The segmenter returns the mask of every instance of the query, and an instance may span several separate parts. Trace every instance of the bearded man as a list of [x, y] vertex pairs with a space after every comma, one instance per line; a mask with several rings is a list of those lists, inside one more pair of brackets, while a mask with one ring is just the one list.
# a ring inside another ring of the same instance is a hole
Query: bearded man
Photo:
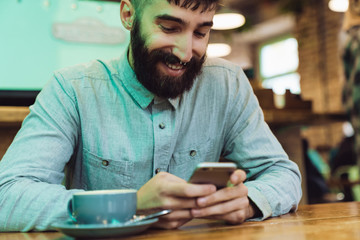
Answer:
[[[298, 168], [287, 156], [265, 122], [262, 112], [246, 77], [240, 68], [224, 60], [217, 59], [205, 60], [210, 31], [218, 0], [123, 0], [120, 4], [120, 15], [122, 23], [131, 33], [131, 42], [128, 49], [119, 59], [108, 61], [96, 61], [55, 72], [52, 80], [42, 90], [17, 136], [0, 163], [0, 230], [13, 231], [48, 230], [53, 222], [68, 219], [67, 204], [74, 192], [102, 189], [137, 189], [137, 210], [158, 209], [172, 209], [171, 213], [159, 219], [155, 226], [163, 228], [177, 228], [194, 218], [206, 218], [219, 219], [237, 225], [248, 219], [262, 219], [283, 214], [296, 209], [301, 196], [300, 175]], [[201, 162], [217, 162], [221, 156], [237, 164], [238, 169], [230, 177], [231, 186], [218, 190], [212, 184], [191, 184], [187, 182], [196, 165]]]

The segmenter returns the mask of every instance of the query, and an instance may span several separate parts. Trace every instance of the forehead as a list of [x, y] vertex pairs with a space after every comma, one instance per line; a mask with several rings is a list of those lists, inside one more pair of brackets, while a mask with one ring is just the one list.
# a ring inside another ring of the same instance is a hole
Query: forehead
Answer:
[[[181, 8], [182, 2], [185, 0], [180, 0], [180, 4], [178, 6], [174, 3], [170, 3], [166, 0], [146, 0], [144, 1], [148, 1], [148, 2], [142, 10], [143, 14], [141, 15], [148, 17], [155, 17], [161, 15], [167, 14], [168, 15], [172, 15], [178, 17], [184, 16], [185, 18], [190, 16], [190, 15], [195, 17], [196, 16], [199, 20], [210, 21], [211, 21], [213, 16], [215, 13], [215, 9], [211, 9], [204, 11], [203, 10], [203, 6], [200, 5], [197, 9], [193, 10], [192, 7], [196, 4], [194, 3], [186, 8], [182, 7]], [[186, 19], [189, 20], [191, 19]]]

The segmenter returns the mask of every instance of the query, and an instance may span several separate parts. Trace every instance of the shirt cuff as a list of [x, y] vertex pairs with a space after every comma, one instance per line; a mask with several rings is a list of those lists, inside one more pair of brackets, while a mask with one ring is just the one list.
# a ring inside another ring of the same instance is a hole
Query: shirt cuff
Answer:
[[247, 221], [261, 221], [272, 216], [272, 210], [270, 205], [264, 195], [254, 187], [248, 185], [251, 185], [245, 183], [248, 189], [248, 196], [251, 201], [257, 206], [260, 211], [261, 211], [262, 215], [261, 217], [257, 217], [248, 219]]

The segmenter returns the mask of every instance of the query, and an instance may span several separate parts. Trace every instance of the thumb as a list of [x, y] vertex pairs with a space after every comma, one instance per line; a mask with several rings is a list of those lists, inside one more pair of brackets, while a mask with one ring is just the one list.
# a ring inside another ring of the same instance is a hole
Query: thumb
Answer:
[[230, 177], [230, 181], [233, 185], [237, 185], [244, 182], [246, 179], [246, 175], [245, 171], [244, 171], [240, 169], [239, 169], [235, 171], [234, 171]]

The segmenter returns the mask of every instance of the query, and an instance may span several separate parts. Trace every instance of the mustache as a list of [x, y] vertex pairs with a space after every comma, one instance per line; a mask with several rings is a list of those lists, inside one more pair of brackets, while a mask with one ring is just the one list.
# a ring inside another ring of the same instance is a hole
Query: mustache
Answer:
[[201, 61], [201, 59], [195, 56], [193, 56], [189, 62], [182, 62], [179, 57], [169, 52], [167, 52], [157, 49], [159, 50], [153, 50], [151, 53], [152, 56], [155, 61], [160, 61], [171, 64], [180, 64], [188, 68], [195, 64], [196, 64], [197, 61]]
[[182, 62], [178, 57], [172, 54], [167, 54], [164, 58], [165, 61], [170, 64], [176, 64], [180, 63], [181, 64]]

